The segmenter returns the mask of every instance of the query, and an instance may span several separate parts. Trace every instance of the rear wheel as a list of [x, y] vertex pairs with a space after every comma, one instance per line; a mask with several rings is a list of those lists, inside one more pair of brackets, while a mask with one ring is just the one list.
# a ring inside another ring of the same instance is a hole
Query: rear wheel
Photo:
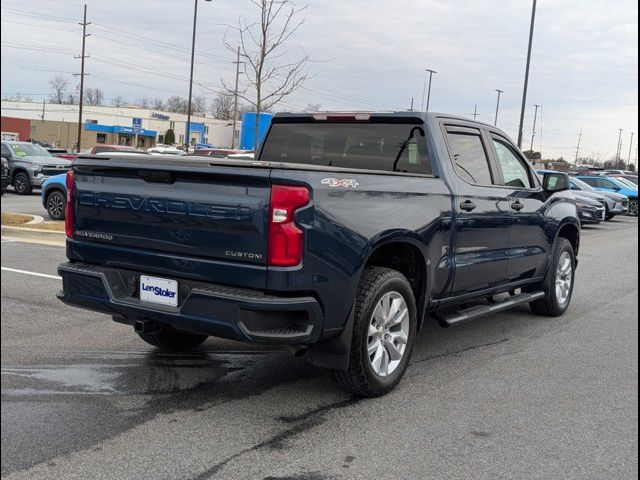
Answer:
[[32, 193], [32, 188], [29, 177], [25, 172], [18, 172], [14, 177], [13, 181], [13, 185], [15, 190], [17, 194], [22, 195], [28, 195]]
[[351, 393], [366, 397], [374, 397], [382, 395], [394, 388], [400, 381], [406, 369], [412, 352], [417, 324], [416, 306], [411, 285], [402, 274], [392, 269], [377, 267], [366, 268], [361, 279], [356, 300], [352, 340], [348, 367], [346, 371], [334, 371], [334, 378], [341, 387]]
[[544, 298], [530, 303], [531, 308], [534, 313], [541, 315], [556, 317], [564, 314], [568, 308], [571, 301], [573, 291], [575, 275], [575, 256], [572, 244], [567, 239], [560, 237], [557, 241], [554, 250], [550, 267], [545, 280], [539, 287], [547, 293]]
[[47, 211], [51, 219], [56, 220], [63, 220], [65, 216], [65, 211], [66, 199], [64, 194], [60, 191], [57, 190], [52, 192], [47, 196], [46, 205]]
[[167, 329], [158, 332], [148, 333], [138, 333], [141, 339], [153, 346], [166, 351], [182, 351], [191, 349], [196, 347], [203, 343], [208, 337], [207, 335], [201, 335], [178, 331], [173, 329]]

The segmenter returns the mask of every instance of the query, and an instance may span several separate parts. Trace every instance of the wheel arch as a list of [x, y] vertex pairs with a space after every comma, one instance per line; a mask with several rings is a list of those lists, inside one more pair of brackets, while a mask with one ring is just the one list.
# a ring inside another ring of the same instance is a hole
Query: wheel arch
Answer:
[[577, 257], [579, 252], [580, 244], [580, 228], [575, 222], [571, 221], [567, 221], [562, 224], [558, 230], [556, 237], [556, 243], [558, 238], [564, 238], [568, 240], [572, 245], [574, 251], [574, 255]]
[[413, 290], [418, 316], [418, 329], [422, 325], [424, 317], [428, 280], [427, 257], [424, 245], [414, 237], [402, 235], [387, 238], [371, 244], [363, 260], [359, 280], [366, 267], [376, 266], [390, 268], [398, 271], [406, 277]]

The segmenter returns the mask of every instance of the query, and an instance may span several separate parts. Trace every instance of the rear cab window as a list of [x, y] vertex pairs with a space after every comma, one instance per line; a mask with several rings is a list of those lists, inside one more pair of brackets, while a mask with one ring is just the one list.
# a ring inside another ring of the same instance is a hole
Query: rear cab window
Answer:
[[467, 127], [446, 126], [446, 136], [454, 168], [458, 176], [470, 184], [488, 186], [495, 185], [497, 181], [493, 174], [490, 166], [488, 153], [485, 147], [481, 132], [479, 129]]
[[281, 122], [273, 123], [266, 138], [258, 160], [265, 161], [307, 165], [417, 174], [432, 175], [432, 170], [428, 155], [423, 125], [403, 123], [334, 122], [316, 122], [292, 123]]

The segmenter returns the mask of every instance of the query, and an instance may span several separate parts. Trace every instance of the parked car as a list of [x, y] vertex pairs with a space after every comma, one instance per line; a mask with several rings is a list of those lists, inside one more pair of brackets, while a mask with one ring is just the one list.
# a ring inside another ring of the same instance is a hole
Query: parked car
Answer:
[[[586, 192], [576, 190], [571, 192], [575, 200], [581, 225], [588, 224], [598, 224], [606, 220], [606, 202], [602, 196], [592, 195]], [[537, 173], [542, 176], [546, 173], [553, 173], [556, 171], [550, 170], [538, 170]]]
[[73, 161], [77, 156], [77, 154], [69, 153], [68, 150], [62, 148], [56, 147], [50, 147], [45, 149], [54, 156], [67, 159]]
[[638, 185], [638, 176], [636, 175], [613, 175], [614, 178], [623, 178], [628, 181], [632, 183], [637, 187]]
[[158, 146], [152, 147], [147, 149], [146, 152], [153, 155], [177, 155], [181, 156], [188, 155], [185, 151], [175, 147], [169, 146]]
[[638, 190], [632, 188], [613, 177], [599, 176], [577, 176], [577, 178], [592, 186], [597, 190], [616, 193], [627, 196], [629, 200], [629, 206], [628, 215], [633, 215], [637, 216], [638, 212]]
[[33, 188], [39, 188], [48, 177], [69, 171], [71, 165], [71, 161], [65, 159], [52, 156], [46, 149], [37, 144], [26, 142], [3, 141], [1, 144], [1, 156], [7, 159], [9, 165], [11, 182], [17, 194], [22, 195], [26, 195], [31, 193]]
[[6, 158], [2, 157], [1, 160], [0, 173], [1, 171], [1, 189], [0, 191], [2, 195], [5, 193], [10, 183], [10, 171], [8, 161]]
[[540, 181], [512, 140], [495, 127], [461, 118], [430, 113], [402, 112], [391, 114], [276, 114], [254, 162], [192, 157], [187, 161], [169, 155], [121, 159], [78, 158], [67, 178], [70, 203], [66, 222], [68, 262], [58, 266], [64, 287], [58, 297], [65, 303], [110, 315], [118, 322], [131, 325], [142, 339], [160, 349], [181, 350], [196, 347], [210, 335], [264, 344], [287, 345], [316, 365], [331, 368], [339, 385], [360, 396], [384, 395], [399, 382], [407, 366], [419, 327], [429, 318], [438, 318], [442, 326], [453, 325], [526, 303], [538, 314], [556, 317], [565, 313], [571, 300], [580, 241], [580, 224], [566, 173], [547, 173]]
[[66, 174], [60, 174], [48, 178], [43, 184], [41, 188], [41, 195], [42, 203], [48, 214], [52, 220], [64, 220], [65, 216], [66, 200], [67, 196], [66, 181]]
[[638, 185], [627, 178], [622, 176], [612, 176], [612, 178], [613, 178], [627, 186], [628, 188], [637, 190], [638, 189]]
[[570, 178], [570, 187], [573, 192], [579, 191], [581, 195], [596, 199], [604, 199], [605, 203], [606, 215], [605, 219], [610, 220], [618, 215], [627, 215], [629, 208], [629, 200], [627, 196], [616, 193], [597, 190], [590, 185], [572, 176]]
[[131, 146], [115, 145], [100, 144], [93, 147], [89, 150], [88, 154], [97, 154], [105, 152], [124, 152], [145, 153], [145, 151]]
[[194, 150], [192, 155], [203, 156], [208, 156], [220, 158], [224, 158], [233, 155], [240, 155], [253, 154], [253, 151], [249, 150], [234, 149], [216, 148], [202, 148]]

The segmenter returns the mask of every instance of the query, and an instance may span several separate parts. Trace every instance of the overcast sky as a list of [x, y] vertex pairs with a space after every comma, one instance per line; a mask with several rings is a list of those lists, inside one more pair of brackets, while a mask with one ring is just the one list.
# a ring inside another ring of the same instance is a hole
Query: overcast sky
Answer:
[[[316, 61], [308, 67], [312, 76], [303, 89], [284, 101], [277, 110], [302, 110], [309, 104], [320, 104], [323, 110], [408, 110], [412, 96], [420, 106], [426, 68], [435, 69], [430, 110], [470, 116], [477, 104], [479, 119], [493, 124], [497, 89], [505, 90], [498, 125], [516, 138], [532, 0], [309, 0], [305, 24], [290, 43], [291, 58], [303, 50]], [[623, 154], [628, 156], [630, 132], [638, 132], [638, 8], [635, 0], [540, 0], [538, 7], [525, 129], [525, 148], [530, 145], [535, 103], [543, 106], [534, 148], [542, 148], [545, 157], [574, 157], [579, 131], [583, 129], [581, 152], [608, 158], [616, 153], [619, 127], [623, 129]], [[87, 86], [102, 88], [108, 100], [120, 95], [132, 101], [141, 96], [187, 95], [193, 0], [88, 0], [88, 47]], [[54, 75], [70, 76], [79, 70], [80, 32], [83, 0], [2, 0], [1, 31], [2, 96], [21, 93], [42, 101], [50, 92], [48, 82]], [[220, 78], [233, 81], [233, 55], [224, 48], [223, 39], [229, 23], [235, 23], [241, 14], [252, 20], [257, 13], [248, 0], [199, 1], [196, 68], [194, 93], [211, 99], [220, 88]], [[637, 156], [634, 139], [632, 161]]]

